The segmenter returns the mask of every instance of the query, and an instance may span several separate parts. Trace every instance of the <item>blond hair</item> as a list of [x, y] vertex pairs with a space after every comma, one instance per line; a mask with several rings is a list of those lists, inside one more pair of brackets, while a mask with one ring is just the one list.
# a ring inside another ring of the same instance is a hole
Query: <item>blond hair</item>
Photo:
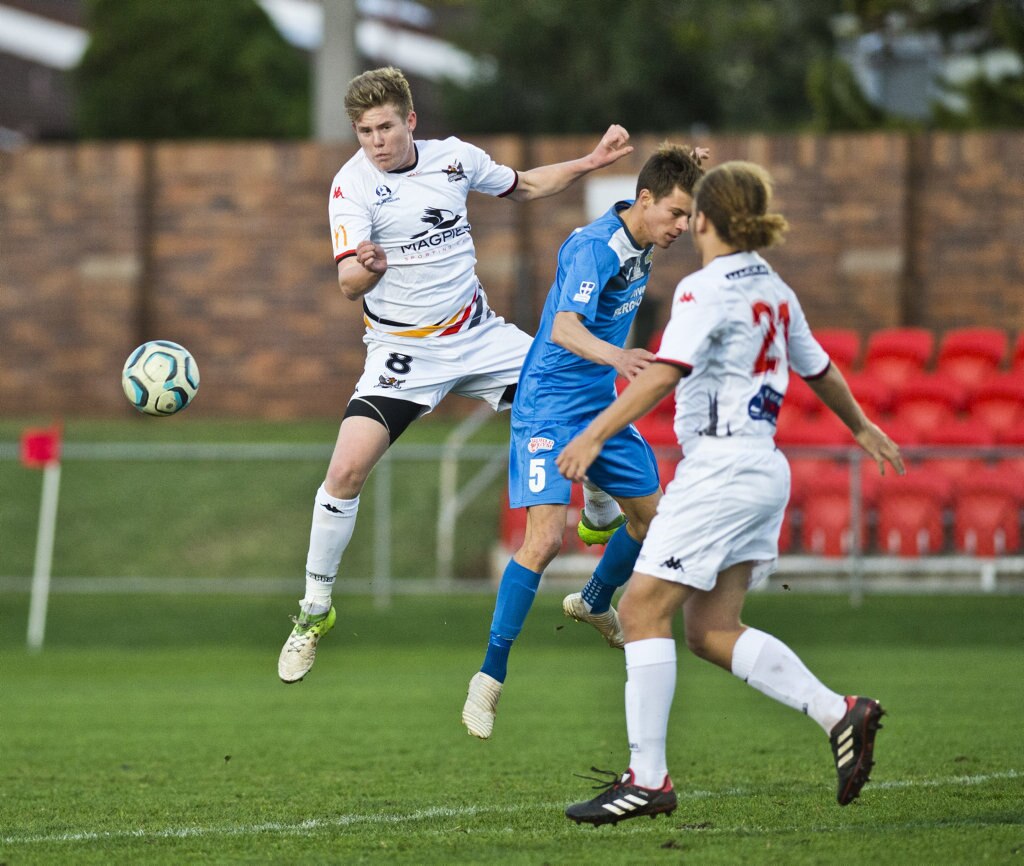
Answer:
[[400, 69], [389, 66], [364, 72], [350, 81], [344, 99], [344, 106], [347, 114], [352, 123], [356, 123], [365, 111], [388, 104], [393, 105], [403, 120], [413, 109], [413, 101], [409, 83]]
[[769, 247], [782, 242], [784, 234], [790, 227], [781, 213], [769, 213], [767, 209], [772, 195], [772, 179], [765, 169], [754, 163], [742, 161], [730, 161], [717, 166], [701, 178], [694, 191], [694, 210], [705, 215], [711, 222], [722, 241], [743, 251], [750, 251]]

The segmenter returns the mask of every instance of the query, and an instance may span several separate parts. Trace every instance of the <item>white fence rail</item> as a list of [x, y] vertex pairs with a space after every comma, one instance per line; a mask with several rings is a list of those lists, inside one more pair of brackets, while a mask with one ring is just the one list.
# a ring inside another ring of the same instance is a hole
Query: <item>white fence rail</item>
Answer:
[[[503, 546], [496, 525], [490, 575], [478, 580], [455, 579], [454, 567], [458, 519], [506, 468], [507, 446], [468, 443], [480, 419], [472, 415], [443, 445], [396, 444], [372, 472], [374, 540], [373, 592], [382, 606], [396, 593], [479, 591], [492, 585], [512, 552]], [[802, 589], [849, 593], [855, 603], [867, 592], [1024, 592], [1024, 556], [1014, 554], [989, 558], [950, 554], [906, 558], [867, 554], [855, 531], [849, 554], [842, 557], [791, 555], [780, 557], [779, 570], [768, 586], [773, 590]], [[394, 579], [390, 552], [395, 538], [391, 510], [401, 472], [393, 469], [404, 462], [432, 462], [438, 466], [438, 500], [434, 520], [436, 545], [434, 575], [420, 579]], [[85, 461], [321, 461], [326, 466], [331, 446], [278, 443], [181, 443], [69, 442], [63, 447], [64, 462]], [[273, 591], [294, 591], [297, 579], [196, 579], [161, 577], [158, 585], [146, 578], [66, 578], [53, 578], [52, 589], [58, 592], [206, 592], [236, 590], [242, 585]], [[598, 555], [563, 554], [550, 567], [545, 577], [548, 586], [577, 580], [591, 571]], [[925, 447], [903, 449], [908, 457], [964, 455], [968, 451], [980, 458], [1023, 457], [1024, 449]], [[785, 448], [789, 456], [839, 456], [857, 463], [863, 455], [858, 448]], [[0, 576], [0, 590], [25, 590], [30, 582], [28, 576]], [[862, 507], [857, 471], [853, 471], [850, 501], [855, 515]], [[18, 445], [0, 442], [0, 461], [19, 459]], [[476, 470], [460, 484], [460, 468], [471, 460]]]

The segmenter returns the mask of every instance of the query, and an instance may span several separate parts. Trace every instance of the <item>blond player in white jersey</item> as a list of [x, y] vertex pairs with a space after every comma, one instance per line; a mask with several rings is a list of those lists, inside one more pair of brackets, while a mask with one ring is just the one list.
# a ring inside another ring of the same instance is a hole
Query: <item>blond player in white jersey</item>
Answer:
[[[520, 172], [494, 162], [482, 149], [457, 139], [415, 140], [416, 118], [409, 84], [398, 69], [387, 67], [366, 72], [350, 81], [344, 101], [361, 149], [336, 174], [329, 195], [329, 215], [339, 285], [344, 296], [363, 305], [367, 362], [346, 410], [324, 482], [316, 493], [306, 568], [306, 588], [293, 629], [279, 655], [278, 674], [286, 684], [301, 680], [313, 665], [318, 642], [336, 623], [331, 593], [342, 555], [353, 533], [361, 490], [370, 471], [411, 422], [434, 409], [449, 391], [488, 402], [495, 410], [509, 408], [531, 337], [495, 314], [475, 273], [476, 260], [466, 202], [470, 190], [523, 202], [556, 194], [587, 173], [610, 164], [632, 152], [625, 129], [613, 124], [590, 154], [575, 160]], [[607, 540], [623, 519], [617, 504], [601, 491], [588, 489], [585, 510], [599, 529], [595, 541]]]
[[873, 764], [873, 747], [883, 710], [875, 699], [837, 694], [822, 684], [787, 645], [765, 632], [744, 625], [740, 619], [746, 592], [775, 569], [780, 529], [790, 490], [789, 465], [772, 438], [791, 372], [804, 377], [824, 403], [849, 427], [856, 441], [884, 471], [887, 463], [902, 475], [904, 468], [897, 445], [863, 413], [840, 373], [812, 335], [795, 293], [756, 251], [778, 242], [788, 227], [782, 215], [767, 211], [772, 186], [765, 170], [751, 163], [730, 162], [711, 170], [696, 186], [690, 231], [704, 267], [677, 285], [670, 319], [655, 360], [604, 413], [562, 451], [556, 462], [565, 477], [579, 481], [609, 437], [650, 410], [674, 387], [676, 400], [675, 430], [684, 454], [653, 519], [620, 607], [627, 666], [626, 717], [631, 755], [629, 768], [594, 799], [569, 806], [565, 815], [578, 823], [603, 824], [643, 815], [670, 814], [678, 805], [666, 763], [667, 724], [677, 676], [672, 619], [682, 609], [687, 647], [700, 657], [725, 668], [761, 692], [812, 717], [829, 736], [838, 775], [837, 801], [844, 806], [858, 796]]

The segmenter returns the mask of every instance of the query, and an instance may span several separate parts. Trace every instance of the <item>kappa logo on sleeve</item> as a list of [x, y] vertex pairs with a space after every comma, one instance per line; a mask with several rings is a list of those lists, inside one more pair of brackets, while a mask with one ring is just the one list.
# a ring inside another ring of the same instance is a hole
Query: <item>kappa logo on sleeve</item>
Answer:
[[552, 439], [541, 437], [534, 437], [529, 440], [527, 448], [529, 453], [536, 453], [539, 451], [549, 451], [553, 449], [555, 443]]
[[696, 303], [696, 300], [692, 292], [684, 292], [679, 299], [679, 303]]
[[574, 302], [585, 303], [583, 304], [589, 303], [592, 293], [596, 287], [596, 283], [589, 281], [582, 281], [576, 293], [572, 299]]
[[344, 198], [341, 186], [336, 186], [333, 191], [333, 198], [336, 199], [340, 198]]

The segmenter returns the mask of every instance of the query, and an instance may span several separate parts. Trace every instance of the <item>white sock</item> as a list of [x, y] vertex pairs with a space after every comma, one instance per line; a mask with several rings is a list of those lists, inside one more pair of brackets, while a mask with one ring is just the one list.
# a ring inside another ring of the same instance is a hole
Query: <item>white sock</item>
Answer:
[[349, 500], [340, 499], [330, 496], [322, 484], [316, 493], [306, 565], [306, 592], [301, 604], [304, 611], [313, 614], [325, 613], [331, 606], [332, 589], [342, 556], [353, 534], [360, 497]]
[[589, 522], [596, 527], [605, 527], [614, 521], [621, 512], [619, 505], [611, 496], [585, 479], [583, 483], [584, 501], [584, 511]]
[[741, 635], [735, 644], [732, 660], [732, 673], [762, 693], [813, 718], [828, 734], [847, 711], [844, 697], [828, 689], [815, 677], [790, 648], [773, 636], [749, 627]]
[[668, 720], [676, 682], [676, 646], [672, 638], [651, 638], [625, 644], [627, 675], [625, 695], [627, 730], [631, 753], [630, 768], [633, 772], [635, 783], [642, 787], [657, 789], [663, 785], [667, 773], [666, 744]]

